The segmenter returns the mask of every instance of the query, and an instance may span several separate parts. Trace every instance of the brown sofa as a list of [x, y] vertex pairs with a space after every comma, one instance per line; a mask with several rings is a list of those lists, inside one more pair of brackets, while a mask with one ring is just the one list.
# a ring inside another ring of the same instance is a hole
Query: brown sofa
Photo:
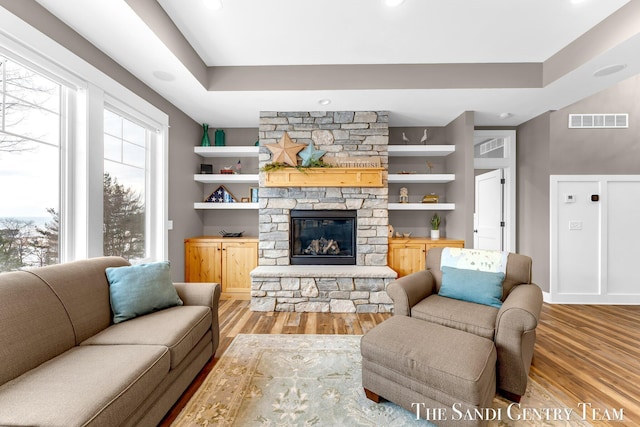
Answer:
[[154, 426], [160, 421], [215, 352], [219, 343], [218, 306], [220, 287], [216, 284], [174, 284], [184, 305], [165, 309], [113, 325], [108, 282], [104, 268], [129, 265], [119, 257], [101, 257], [31, 270], [0, 274], [0, 417], [0, 425], [57, 426]]
[[387, 291], [394, 302], [394, 316], [409, 316], [416, 319], [460, 330], [493, 341], [497, 351], [497, 388], [508, 398], [518, 401], [526, 389], [536, 336], [536, 330], [542, 306], [542, 293], [540, 288], [531, 282], [532, 259], [524, 255], [512, 253], [508, 253], [505, 278], [503, 283], [501, 308], [453, 299], [438, 295], [442, 281], [442, 273], [440, 267], [443, 247], [429, 250], [426, 260], [426, 269], [401, 278], [389, 284]]

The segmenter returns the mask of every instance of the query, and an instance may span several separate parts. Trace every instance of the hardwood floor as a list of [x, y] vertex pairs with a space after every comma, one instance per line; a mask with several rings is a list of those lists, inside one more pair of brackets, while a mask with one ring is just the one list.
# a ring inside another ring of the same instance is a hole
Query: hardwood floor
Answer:
[[[537, 340], [530, 376], [544, 386], [567, 406], [582, 414], [581, 403], [593, 405], [587, 411], [587, 419], [595, 426], [608, 426], [615, 427], [640, 425], [640, 326], [640, 306], [544, 305], [537, 333]], [[220, 302], [219, 310], [221, 342], [214, 359], [209, 362], [160, 425], [168, 427], [203, 381], [237, 334], [243, 333], [262, 334], [363, 334], [390, 316], [389, 314], [339, 314], [317, 313], [268, 313], [252, 312], [248, 309], [249, 301], [236, 299], [225, 299]], [[619, 409], [623, 409], [624, 420], [605, 420], [621, 414]], [[593, 409], [598, 409], [598, 414], [594, 417]]]

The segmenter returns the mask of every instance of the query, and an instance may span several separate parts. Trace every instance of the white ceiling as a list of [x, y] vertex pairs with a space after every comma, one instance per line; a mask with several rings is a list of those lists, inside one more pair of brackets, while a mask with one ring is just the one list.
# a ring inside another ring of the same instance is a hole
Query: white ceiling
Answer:
[[[241, 66], [260, 71], [259, 66], [317, 65], [322, 64], [406, 64], [543, 63], [630, 1], [626, 0], [586, 0], [576, 5], [570, 0], [407, 0], [397, 8], [389, 8], [380, 0], [225, 0], [221, 11], [208, 10], [200, 0], [134, 0], [164, 10], [214, 76], [218, 66]], [[124, 0], [36, 0], [43, 6], [199, 123], [208, 122], [214, 127], [257, 127], [259, 111], [368, 110], [389, 110], [391, 126], [444, 126], [466, 110], [476, 111], [476, 126], [515, 126], [546, 111], [563, 107], [640, 72], [640, 37], [637, 30], [612, 48], [583, 60], [571, 71], [543, 87], [511, 88], [474, 88], [452, 87], [407, 89], [245, 90], [207, 90], [172, 46], [168, 46]], [[628, 65], [623, 71], [607, 77], [594, 78], [593, 71], [616, 62]], [[158, 71], [173, 76], [172, 81], [158, 79]], [[332, 103], [322, 107], [317, 101], [325, 97]], [[499, 114], [509, 112], [512, 117], [500, 119]]]

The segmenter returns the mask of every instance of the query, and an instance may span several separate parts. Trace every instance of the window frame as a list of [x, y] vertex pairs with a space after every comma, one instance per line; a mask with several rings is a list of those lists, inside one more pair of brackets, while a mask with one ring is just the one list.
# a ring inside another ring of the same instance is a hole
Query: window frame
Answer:
[[59, 263], [103, 255], [102, 225], [103, 221], [102, 191], [104, 146], [103, 139], [103, 111], [107, 105], [154, 132], [147, 132], [153, 140], [149, 145], [148, 179], [149, 185], [147, 222], [149, 232], [148, 257], [140, 261], [167, 260], [168, 253], [168, 115], [135, 93], [56, 42], [1, 7], [0, 18], [4, 26], [0, 33], [0, 53], [39, 72], [61, 84], [63, 104], [61, 111], [60, 133], [61, 137], [60, 158], [60, 234]]

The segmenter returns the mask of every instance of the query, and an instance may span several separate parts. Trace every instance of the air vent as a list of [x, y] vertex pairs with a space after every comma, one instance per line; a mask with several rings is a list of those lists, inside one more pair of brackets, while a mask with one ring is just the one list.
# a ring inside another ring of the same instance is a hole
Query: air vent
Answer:
[[629, 115], [626, 113], [622, 114], [569, 114], [569, 128], [629, 128], [628, 121]]
[[479, 148], [480, 150], [480, 154], [483, 155], [503, 147], [504, 145], [504, 139], [502, 138], [498, 138], [482, 143]]

